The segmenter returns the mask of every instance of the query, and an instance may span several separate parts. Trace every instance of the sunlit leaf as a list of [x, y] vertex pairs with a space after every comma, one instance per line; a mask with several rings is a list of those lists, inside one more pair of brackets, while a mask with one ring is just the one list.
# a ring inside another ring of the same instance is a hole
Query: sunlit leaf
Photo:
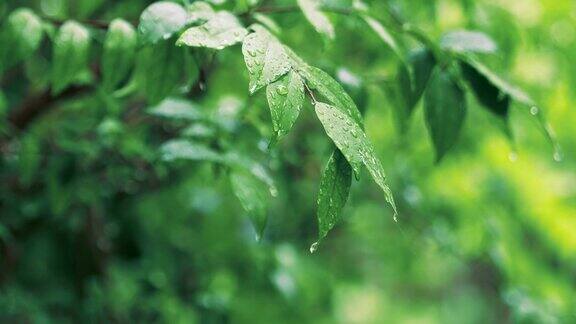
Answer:
[[335, 34], [333, 25], [328, 18], [320, 9], [321, 2], [317, 0], [296, 0], [299, 6], [304, 14], [306, 18], [318, 32], [330, 38], [334, 38]]
[[167, 98], [156, 105], [149, 108], [147, 112], [150, 114], [160, 117], [167, 118], [175, 120], [196, 120], [203, 119], [204, 115], [198, 106], [189, 100], [178, 98]]
[[184, 45], [194, 47], [205, 47], [219, 50], [224, 48], [241, 42], [248, 33], [246, 29], [240, 24], [235, 16], [228, 12], [223, 11], [215, 14], [204, 24], [187, 29], [180, 37], [177, 42], [177, 45]]
[[4, 24], [2, 24], [0, 34], [0, 73], [23, 59], [30, 57], [39, 47], [44, 35], [42, 20], [30, 10], [25, 8], [21, 8], [14, 11], [8, 16]]
[[461, 30], [447, 33], [441, 38], [440, 45], [444, 48], [456, 52], [466, 52], [489, 53], [494, 53], [497, 49], [497, 45], [489, 36], [481, 32]]
[[60, 28], [54, 42], [53, 52], [52, 91], [54, 94], [58, 94], [76, 80], [78, 76], [86, 67], [88, 62], [90, 47], [90, 34], [88, 30], [77, 22], [72, 21], [68, 21]]
[[109, 91], [114, 90], [127, 76], [134, 64], [137, 41], [136, 33], [131, 24], [121, 19], [117, 19], [111, 22], [103, 45], [102, 63], [103, 87]]
[[141, 14], [138, 29], [144, 43], [151, 43], [153, 44], [163, 39], [166, 40], [186, 26], [188, 18], [187, 11], [180, 5], [176, 3], [167, 1], [160, 1], [152, 4], [145, 9]]

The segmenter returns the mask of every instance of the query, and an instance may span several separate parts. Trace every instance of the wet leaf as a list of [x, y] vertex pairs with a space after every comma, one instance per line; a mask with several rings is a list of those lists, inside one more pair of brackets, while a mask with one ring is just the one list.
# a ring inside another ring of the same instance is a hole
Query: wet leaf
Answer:
[[230, 174], [231, 185], [234, 193], [247, 213], [255, 229], [258, 238], [261, 237], [267, 222], [267, 211], [270, 199], [270, 195], [266, 186], [258, 179], [249, 173], [243, 170], [234, 169]]
[[203, 47], [220, 50], [226, 47], [231, 46], [240, 42], [245, 38], [248, 33], [248, 31], [240, 24], [235, 16], [228, 12], [223, 11], [215, 14], [203, 25], [192, 27], [186, 30], [180, 37], [177, 42], [179, 46], [184, 45], [194, 47]]
[[329, 38], [334, 38], [335, 34], [333, 25], [328, 18], [320, 9], [321, 2], [317, 0], [297, 0], [298, 5], [301, 9], [303, 13], [306, 18], [315, 29], [318, 32]]
[[188, 18], [188, 15], [185, 9], [180, 5], [176, 3], [167, 1], [160, 1], [152, 4], [145, 9], [141, 14], [138, 29], [144, 43], [147, 44], [154, 44], [161, 40], [166, 40], [186, 26]]
[[496, 43], [487, 35], [481, 32], [462, 30], [447, 33], [442, 36], [440, 43], [442, 48], [461, 53], [469, 52], [484, 53], [494, 53], [497, 49]]
[[290, 130], [297, 119], [304, 101], [304, 87], [303, 80], [296, 72], [292, 71], [277, 81], [267, 86], [267, 98], [271, 113], [274, 130], [278, 138], [287, 134]]

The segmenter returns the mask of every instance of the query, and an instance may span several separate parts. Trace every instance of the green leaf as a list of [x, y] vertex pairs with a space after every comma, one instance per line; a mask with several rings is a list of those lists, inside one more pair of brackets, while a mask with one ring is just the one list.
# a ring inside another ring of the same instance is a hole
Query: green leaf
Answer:
[[131, 24], [121, 19], [114, 19], [111, 23], [105, 38], [103, 49], [102, 60], [103, 88], [109, 91], [114, 90], [128, 75], [134, 64], [137, 42], [137, 38], [136, 33]]
[[298, 5], [301, 9], [303, 13], [306, 18], [315, 29], [318, 32], [324, 35], [329, 38], [334, 38], [335, 34], [333, 25], [328, 18], [320, 9], [320, 1], [316, 0], [297, 0]]
[[307, 65], [299, 64], [297, 68], [299, 73], [303, 76], [311, 89], [316, 91], [331, 104], [341, 110], [347, 115], [353, 119], [355, 123], [361, 126], [362, 128], [363, 122], [362, 116], [353, 100], [338, 82], [328, 74], [320, 69]]
[[318, 197], [318, 209], [317, 213], [319, 228], [319, 242], [326, 237], [329, 231], [342, 220], [342, 211], [347, 201], [350, 191], [352, 176], [350, 165], [339, 150], [335, 150], [332, 154], [323, 172], [320, 182], [320, 187]]
[[201, 144], [196, 144], [186, 140], [172, 140], [162, 145], [160, 149], [160, 154], [163, 160], [168, 162], [178, 160], [207, 161], [220, 163], [224, 161], [223, 155]]
[[500, 90], [487, 76], [483, 74], [473, 66], [467, 62], [461, 61], [460, 64], [462, 74], [472, 89], [476, 97], [481, 104], [493, 113], [504, 118], [508, 118], [511, 101], [510, 95]]
[[4, 71], [20, 61], [29, 57], [38, 49], [42, 40], [44, 33], [42, 20], [30, 10], [25, 8], [21, 8], [12, 12], [8, 17], [0, 33], [0, 73]]
[[54, 43], [53, 57], [52, 86], [52, 90], [53, 94], [58, 94], [72, 83], [77, 80], [79, 73], [83, 71], [87, 66], [90, 50], [90, 34], [88, 30], [77, 22], [69, 21], [62, 25], [57, 34]]
[[231, 46], [242, 41], [248, 33], [246, 29], [240, 24], [235, 16], [228, 12], [223, 11], [217, 13], [212, 17], [205, 24], [187, 29], [180, 37], [177, 42], [177, 46], [185, 45], [193, 47], [203, 47], [220, 50], [226, 47]]
[[257, 31], [248, 35], [244, 40], [242, 50], [246, 65], [250, 75], [250, 80], [249, 89], [250, 93], [254, 93], [261, 88], [277, 80], [290, 71], [291, 67], [290, 61], [283, 45], [278, 42], [276, 38], [268, 32], [263, 29]]
[[425, 94], [425, 115], [426, 121], [436, 152], [436, 160], [439, 162], [454, 145], [457, 141], [463, 125], [466, 113], [466, 104], [464, 92], [450, 73], [446, 70], [442, 70], [438, 68], [434, 71]]
[[267, 97], [270, 108], [274, 130], [278, 138], [282, 137], [288, 133], [297, 119], [304, 101], [304, 82], [296, 72], [292, 71], [285, 76], [267, 87]]
[[163, 41], [152, 45], [142, 48], [137, 56], [135, 76], [138, 86], [143, 92], [151, 104], [157, 103], [171, 94], [180, 83], [183, 72], [182, 68], [183, 62], [183, 50], [174, 46], [170, 41]]
[[376, 156], [372, 145], [365, 133], [352, 117], [336, 107], [320, 102], [316, 102], [315, 107], [316, 113], [328, 135], [346, 158], [350, 164], [355, 174], [358, 174], [362, 164], [366, 166], [374, 180], [384, 192], [387, 200], [394, 210], [394, 215], [396, 215], [396, 206], [390, 189], [386, 183], [384, 171], [380, 161]]
[[404, 56], [403, 52], [395, 38], [388, 30], [387, 28], [382, 25], [379, 21], [369, 16], [370, 15], [363, 14], [361, 17], [368, 25], [393, 51], [403, 62], [404, 60]]
[[205, 117], [200, 108], [189, 100], [178, 98], [167, 98], [156, 105], [149, 108], [147, 112], [152, 115], [160, 117], [172, 119], [177, 120], [192, 120], [192, 121], [204, 119]]
[[479, 53], [494, 53], [497, 49], [496, 43], [487, 35], [481, 32], [461, 30], [447, 33], [442, 36], [440, 43], [441, 47], [458, 53], [474, 52]]
[[152, 4], [145, 9], [141, 14], [138, 29], [144, 43], [147, 44], [153, 44], [161, 40], [166, 40], [186, 26], [188, 19], [187, 11], [180, 5], [173, 2], [165, 1], [160, 1]]
[[234, 193], [249, 216], [257, 234], [257, 239], [260, 239], [266, 225], [267, 219], [267, 211], [270, 199], [270, 195], [265, 185], [259, 180], [252, 175], [240, 169], [233, 169], [230, 176], [231, 185]]

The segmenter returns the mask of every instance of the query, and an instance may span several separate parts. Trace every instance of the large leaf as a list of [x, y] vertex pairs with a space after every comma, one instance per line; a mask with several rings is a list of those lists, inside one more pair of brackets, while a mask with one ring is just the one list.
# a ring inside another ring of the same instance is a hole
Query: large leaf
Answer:
[[230, 174], [230, 178], [232, 189], [250, 218], [257, 234], [257, 240], [261, 237], [267, 222], [267, 211], [270, 199], [270, 195], [265, 185], [258, 179], [251, 174], [241, 169], [233, 169]]
[[183, 61], [183, 49], [178, 48], [168, 41], [162, 41], [152, 45], [147, 46], [141, 49], [137, 56], [136, 67], [136, 81], [139, 87], [147, 97], [149, 102], [153, 104], [157, 103], [172, 93], [179, 84], [183, 73], [182, 69]]
[[441, 47], [453, 51], [462, 53], [466, 52], [489, 53], [494, 53], [497, 49], [497, 45], [489, 36], [481, 32], [461, 30], [447, 33], [440, 39]]
[[349, 164], [345, 158], [339, 150], [335, 150], [332, 154], [323, 172], [320, 183], [320, 187], [318, 195], [318, 209], [317, 213], [319, 229], [319, 241], [325, 238], [330, 230], [339, 223], [342, 217], [342, 211], [348, 198], [351, 185], [352, 175], [351, 169]]
[[240, 24], [235, 16], [228, 12], [223, 11], [215, 14], [204, 24], [200, 26], [191, 27], [184, 32], [177, 41], [177, 45], [185, 45], [195, 47], [205, 47], [219, 50], [229, 46], [233, 45], [242, 41], [248, 33], [246, 29]]
[[316, 113], [328, 135], [346, 158], [349, 163], [356, 174], [358, 174], [361, 165], [365, 165], [374, 180], [381, 188], [384, 192], [387, 200], [393, 208], [396, 216], [396, 206], [390, 189], [386, 183], [384, 171], [380, 161], [376, 156], [372, 145], [365, 133], [360, 126], [352, 117], [336, 107], [320, 102], [316, 102], [315, 107]]
[[134, 65], [135, 53], [137, 42], [136, 32], [131, 24], [121, 19], [116, 19], [111, 22], [104, 42], [102, 60], [103, 87], [109, 91], [114, 90], [127, 76]]
[[138, 28], [144, 43], [149, 43], [153, 44], [163, 39], [166, 40], [186, 26], [188, 19], [188, 15], [185, 9], [180, 5], [176, 3], [167, 1], [160, 1], [150, 5], [142, 12]]
[[12, 12], [8, 17], [0, 32], [0, 73], [10, 67], [22, 60], [27, 58], [37, 50], [40, 45], [44, 34], [42, 20], [30, 10], [25, 8], [21, 8]]
[[320, 9], [321, 2], [317, 0], [296, 0], [303, 13], [306, 18], [318, 32], [330, 38], [334, 38], [335, 34], [333, 25], [328, 18]]
[[83, 71], [86, 67], [88, 62], [90, 47], [90, 34], [88, 30], [77, 22], [69, 21], [62, 25], [58, 32], [54, 41], [52, 80], [52, 91], [55, 95], [59, 93], [72, 83], [77, 80], [79, 73]]
[[246, 65], [250, 75], [250, 82], [249, 89], [250, 93], [254, 93], [261, 88], [277, 80], [288, 72], [291, 68], [291, 64], [287, 54], [283, 45], [278, 42], [275, 37], [268, 32], [259, 28], [256, 32], [252, 33], [245, 38], [243, 43], [242, 50]]
[[438, 69], [434, 71], [425, 94], [425, 115], [426, 121], [436, 152], [436, 158], [439, 162], [458, 140], [464, 121], [466, 113], [466, 104], [464, 92], [449, 71]]
[[292, 71], [285, 76], [267, 87], [267, 97], [270, 108], [274, 130], [278, 138], [287, 134], [290, 130], [297, 119], [304, 101], [304, 82], [296, 72]]

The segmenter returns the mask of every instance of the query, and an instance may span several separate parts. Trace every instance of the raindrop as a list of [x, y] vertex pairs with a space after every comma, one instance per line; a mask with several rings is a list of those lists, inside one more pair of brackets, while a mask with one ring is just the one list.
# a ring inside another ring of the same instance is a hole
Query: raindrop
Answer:
[[288, 90], [286, 86], [282, 85], [279, 85], [277, 89], [277, 93], [280, 95], [284, 96], [288, 94]]
[[530, 109], [530, 114], [534, 116], [538, 114], [539, 112], [539, 108], [535, 106], [532, 106]]
[[319, 244], [320, 243], [316, 242], [311, 245], [309, 250], [312, 254], [316, 252], [319, 246]]
[[396, 222], [398, 222], [398, 217], [396, 216], [399, 216], [395, 213], [394, 212], [393, 218], [394, 222], [398, 223]]
[[553, 158], [555, 162], [562, 162], [563, 158], [563, 155], [560, 149], [558, 148], [556, 148], [553, 155]]
[[510, 152], [509, 156], [508, 157], [510, 162], [516, 162], [518, 159], [518, 154], [515, 152]]

